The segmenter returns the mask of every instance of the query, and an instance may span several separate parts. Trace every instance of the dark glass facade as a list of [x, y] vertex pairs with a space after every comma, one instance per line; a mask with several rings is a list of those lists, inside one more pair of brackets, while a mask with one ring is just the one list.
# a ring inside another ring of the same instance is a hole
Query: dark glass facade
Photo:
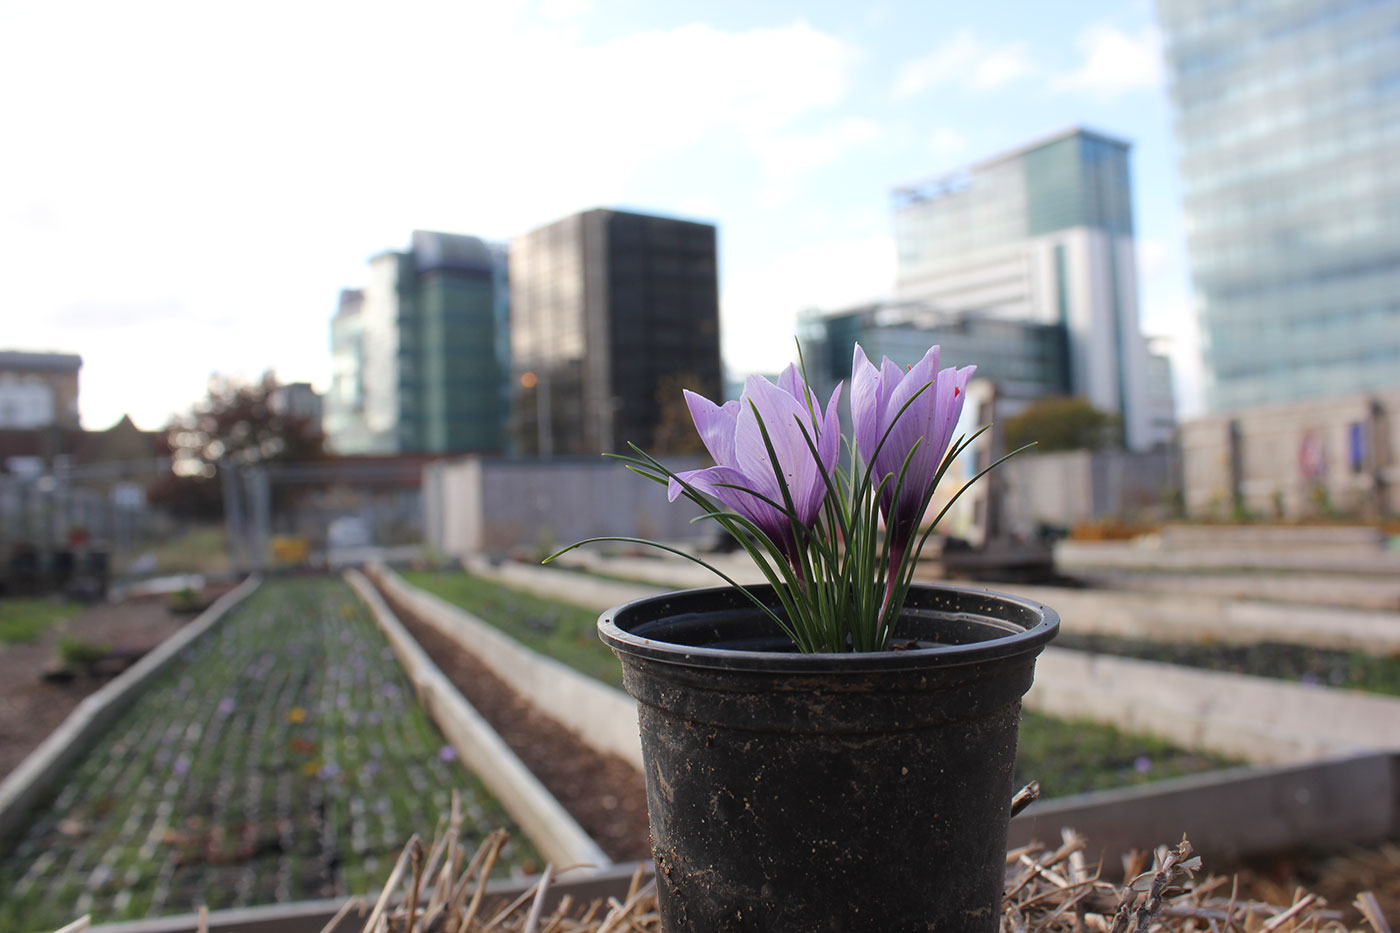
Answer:
[[716, 399], [721, 392], [716, 245], [716, 231], [712, 225], [610, 210], [594, 210], [570, 217], [527, 234], [511, 243], [511, 439], [514, 452], [524, 456], [559, 456], [626, 450], [629, 442], [664, 453], [663, 425], [681, 402], [681, 386]]
[[1072, 391], [1066, 330], [1059, 325], [1006, 320], [974, 315], [945, 315], [911, 302], [891, 302], [834, 313], [805, 315], [800, 321], [799, 334], [809, 379], [823, 399], [839, 381], [850, 381], [853, 350], [857, 342], [876, 365], [886, 355], [900, 366], [912, 366], [932, 345], [940, 345], [940, 367], [978, 365], [977, 376], [995, 383], [1002, 400], [1012, 406], [1039, 398], [1068, 395]]

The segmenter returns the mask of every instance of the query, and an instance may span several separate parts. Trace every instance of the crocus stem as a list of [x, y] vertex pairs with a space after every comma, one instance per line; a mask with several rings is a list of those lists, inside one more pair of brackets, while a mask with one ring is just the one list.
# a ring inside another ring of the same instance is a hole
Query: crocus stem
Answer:
[[907, 542], [900, 540], [890, 540], [889, 562], [884, 599], [882, 603], [881, 612], [882, 618], [889, 606], [900, 575], [900, 571]]

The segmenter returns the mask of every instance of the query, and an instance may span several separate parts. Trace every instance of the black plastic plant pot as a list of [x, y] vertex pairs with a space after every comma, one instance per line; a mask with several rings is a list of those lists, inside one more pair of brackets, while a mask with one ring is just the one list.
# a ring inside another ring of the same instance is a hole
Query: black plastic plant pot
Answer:
[[[1035, 657], [1059, 629], [1058, 614], [1043, 605], [986, 591], [940, 586], [914, 586], [894, 638], [898, 650], [875, 653], [803, 654], [743, 594], [731, 588], [684, 591], [623, 604], [599, 617], [600, 636], [622, 659], [624, 684], [637, 703], [663, 931], [681, 931], [994, 931], [998, 928], [1021, 698], [1033, 682]], [[770, 587], [751, 587], [761, 599], [773, 599]]]

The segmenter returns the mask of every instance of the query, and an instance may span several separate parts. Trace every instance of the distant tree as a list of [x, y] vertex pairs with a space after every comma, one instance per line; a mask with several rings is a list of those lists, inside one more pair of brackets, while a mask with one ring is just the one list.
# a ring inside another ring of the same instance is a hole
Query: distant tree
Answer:
[[1036, 443], [1031, 452], [1047, 452], [1082, 449], [1094, 450], [1118, 445], [1121, 441], [1121, 423], [1119, 418], [1098, 409], [1085, 399], [1077, 397], [1061, 397], [1042, 400], [1034, 403], [1019, 414], [1007, 419], [1002, 427], [1006, 450], [1014, 450], [1030, 443]]
[[324, 437], [319, 424], [305, 417], [279, 410], [273, 399], [280, 385], [271, 371], [254, 384], [218, 375], [211, 377], [207, 397], [187, 413], [173, 419], [165, 430], [165, 440], [172, 462], [172, 473], [152, 489], [149, 497], [154, 504], [163, 505], [182, 518], [215, 519], [223, 516], [223, 497], [217, 472], [220, 461], [239, 466], [270, 462], [293, 462], [319, 459], [325, 455]]

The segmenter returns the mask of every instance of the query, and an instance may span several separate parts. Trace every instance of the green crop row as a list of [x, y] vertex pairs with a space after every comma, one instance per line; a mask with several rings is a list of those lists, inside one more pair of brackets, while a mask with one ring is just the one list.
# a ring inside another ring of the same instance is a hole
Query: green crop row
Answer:
[[178, 912], [364, 893], [379, 887], [410, 834], [432, 835], [455, 789], [461, 794], [470, 836], [502, 826], [514, 834], [503, 860], [517, 875], [542, 866], [537, 855], [475, 776], [465, 771], [418, 703], [389, 646], [351, 590], [337, 579], [270, 580], [151, 684], [62, 782], [0, 861], [0, 930], [53, 929], [88, 911], [100, 922]]

